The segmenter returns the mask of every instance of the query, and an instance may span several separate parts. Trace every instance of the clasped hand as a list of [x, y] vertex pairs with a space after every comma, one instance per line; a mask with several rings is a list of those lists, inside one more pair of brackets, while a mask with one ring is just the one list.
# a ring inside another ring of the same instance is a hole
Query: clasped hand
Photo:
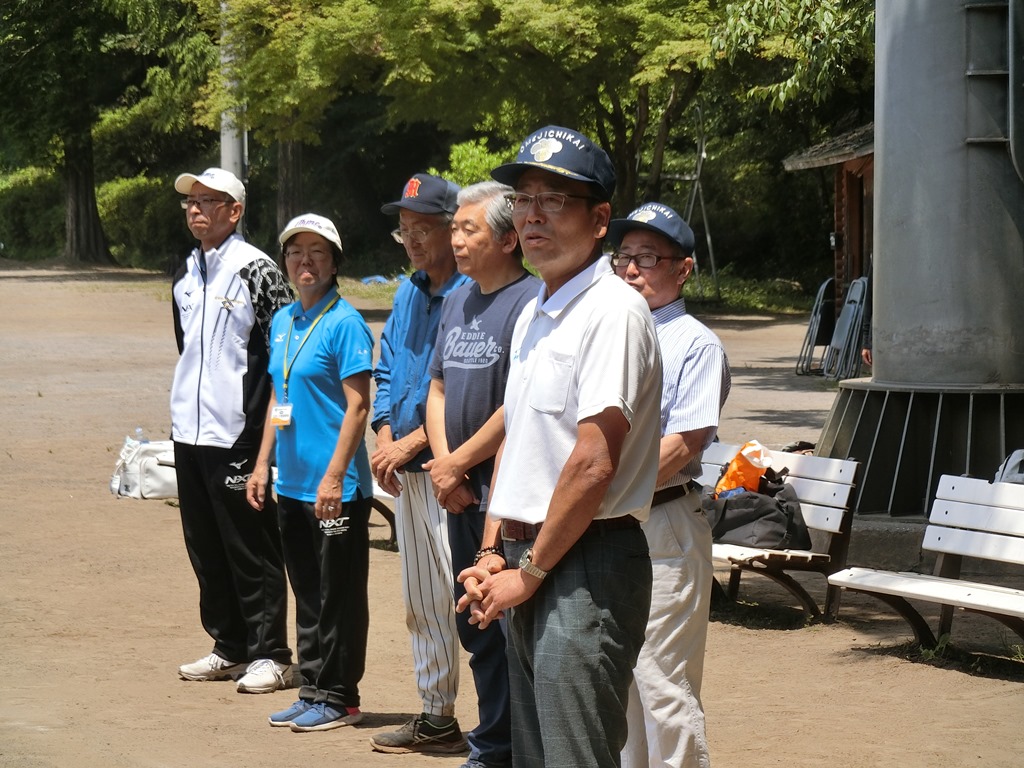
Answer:
[[430, 473], [435, 498], [442, 507], [452, 514], [460, 514], [468, 507], [480, 501], [473, 492], [464, 468], [452, 458], [453, 454], [440, 457], [436, 457], [423, 464], [423, 469]]
[[505, 611], [526, 601], [536, 592], [541, 581], [523, 573], [519, 568], [507, 569], [503, 558], [498, 555], [486, 555], [475, 565], [461, 571], [457, 579], [466, 588], [466, 593], [459, 600], [455, 610], [460, 613], [468, 610], [470, 614], [468, 622], [483, 630], [494, 620], [504, 618]]

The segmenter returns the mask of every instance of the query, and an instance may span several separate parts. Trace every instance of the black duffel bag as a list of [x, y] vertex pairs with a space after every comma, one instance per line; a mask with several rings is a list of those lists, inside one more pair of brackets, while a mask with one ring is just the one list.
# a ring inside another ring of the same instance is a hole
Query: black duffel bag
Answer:
[[744, 490], [722, 493], [717, 499], [705, 494], [703, 505], [712, 526], [713, 540], [720, 543], [771, 549], [809, 549], [811, 545], [810, 535], [803, 517], [795, 489], [784, 481], [786, 470], [777, 473], [769, 468], [763, 476], [757, 493]]

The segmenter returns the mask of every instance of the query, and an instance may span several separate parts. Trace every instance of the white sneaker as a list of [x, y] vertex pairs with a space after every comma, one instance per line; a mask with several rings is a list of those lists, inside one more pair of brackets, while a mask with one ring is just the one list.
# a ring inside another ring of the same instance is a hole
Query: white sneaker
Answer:
[[179, 676], [185, 680], [198, 681], [210, 681], [236, 678], [244, 672], [247, 664], [232, 662], [224, 659], [215, 653], [211, 654], [192, 663], [183, 665], [178, 668]]
[[249, 664], [244, 675], [238, 680], [237, 691], [244, 693], [268, 693], [288, 687], [291, 681], [291, 666], [269, 659], [257, 659]]

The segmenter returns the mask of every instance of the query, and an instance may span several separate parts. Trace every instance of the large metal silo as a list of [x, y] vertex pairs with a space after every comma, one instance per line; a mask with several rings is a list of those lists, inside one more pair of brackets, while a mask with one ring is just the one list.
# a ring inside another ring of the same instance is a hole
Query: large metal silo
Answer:
[[1024, 67], [1013, 26], [1024, 24], [1024, 2], [970, 2], [963, 0], [878, 0], [876, 7], [875, 184], [873, 273], [873, 379], [843, 382], [817, 448], [822, 455], [850, 455], [863, 462], [857, 510], [861, 513], [919, 514], [927, 510], [939, 476], [945, 473], [991, 476], [1008, 451], [1024, 445], [1024, 186], [1014, 164], [1018, 125], [1013, 116], [1023, 106], [1017, 96]]

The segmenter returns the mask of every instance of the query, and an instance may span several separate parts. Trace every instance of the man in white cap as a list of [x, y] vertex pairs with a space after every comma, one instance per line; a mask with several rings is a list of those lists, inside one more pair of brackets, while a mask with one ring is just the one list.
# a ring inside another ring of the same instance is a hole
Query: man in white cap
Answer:
[[238, 679], [237, 690], [248, 693], [267, 693], [286, 686], [291, 679], [291, 657], [286, 628], [287, 590], [276, 513], [256, 514], [246, 500], [246, 484], [259, 450], [271, 385], [268, 373], [269, 335], [273, 313], [293, 300], [287, 281], [274, 260], [248, 243], [235, 231], [245, 207], [245, 187], [230, 171], [212, 167], [199, 174], [181, 174], [175, 181], [189, 229], [199, 242], [175, 276], [172, 291], [175, 331], [180, 354], [171, 389], [171, 414], [181, 518], [186, 547], [199, 584], [201, 622], [214, 642], [212, 653], [178, 669], [185, 680]]
[[702, 509], [699, 490], [692, 486], [691, 479], [700, 474], [702, 452], [716, 437], [721, 410], [730, 391], [731, 377], [723, 346], [716, 335], [687, 312], [680, 290], [693, 269], [694, 234], [680, 215], [670, 207], [654, 202], [641, 205], [626, 218], [611, 221], [608, 240], [617, 248], [610, 258], [616, 273], [645, 299], [653, 315], [663, 361], [663, 388], [661, 402], [661, 436], [657, 486], [649, 518], [642, 526], [649, 544], [653, 575], [652, 601], [645, 642], [635, 668], [628, 709], [629, 735], [621, 757], [623, 768], [707, 768], [710, 764], [700, 695], [713, 576], [711, 527]]

